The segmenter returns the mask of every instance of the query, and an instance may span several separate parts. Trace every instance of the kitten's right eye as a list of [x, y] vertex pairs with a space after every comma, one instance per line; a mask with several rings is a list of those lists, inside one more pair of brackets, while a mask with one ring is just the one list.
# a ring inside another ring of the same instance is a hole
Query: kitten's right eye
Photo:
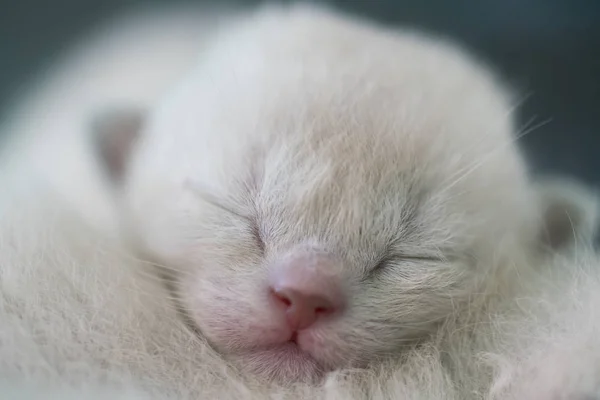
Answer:
[[186, 186], [189, 188], [205, 202], [226, 212], [248, 222], [252, 236], [256, 244], [263, 254], [265, 250], [265, 245], [263, 232], [256, 218], [237, 211], [232, 206], [228, 206], [225, 201], [214, 196], [211, 191], [196, 182], [186, 181]]
[[253, 237], [258, 247], [263, 254], [264, 254], [265, 248], [265, 244], [263, 234], [261, 229], [260, 226], [256, 220], [252, 220], [252, 224], [251, 228]]

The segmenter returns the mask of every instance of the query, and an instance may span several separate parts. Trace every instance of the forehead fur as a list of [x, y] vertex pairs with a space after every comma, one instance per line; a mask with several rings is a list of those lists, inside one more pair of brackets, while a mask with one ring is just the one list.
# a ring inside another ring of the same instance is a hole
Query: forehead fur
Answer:
[[[514, 224], [528, 218], [526, 176], [519, 153], [513, 144], [512, 104], [491, 76], [461, 51], [440, 41], [409, 33], [402, 35], [308, 8], [268, 9], [223, 35], [204, 56], [205, 60], [155, 113], [133, 166], [131, 191], [141, 210], [148, 210], [148, 201], [156, 202], [156, 192], [189, 179], [208, 184], [215, 193], [236, 199], [241, 207], [248, 207], [248, 199], [272, 224], [295, 223], [294, 232], [326, 236], [342, 227], [353, 233], [381, 221], [380, 228], [399, 229], [409, 213], [403, 211], [429, 204], [422, 218], [429, 218], [430, 232], [438, 224], [464, 235], [479, 236], [478, 228], [493, 224], [500, 232], [514, 229]], [[464, 227], [447, 223], [468, 216], [470, 233]]]

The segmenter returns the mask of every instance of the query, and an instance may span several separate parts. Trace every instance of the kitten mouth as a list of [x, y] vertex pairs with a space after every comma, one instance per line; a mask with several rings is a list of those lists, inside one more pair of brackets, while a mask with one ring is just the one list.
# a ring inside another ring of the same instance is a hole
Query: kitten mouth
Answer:
[[[284, 384], [295, 382], [319, 383], [324, 377], [327, 370], [307, 351], [301, 348], [298, 341], [298, 332], [294, 331], [287, 341], [263, 347], [258, 347], [237, 353], [230, 353], [226, 356], [236, 361], [240, 368], [267, 380]], [[186, 326], [196, 335], [201, 338], [205, 338], [200, 327], [195, 322], [183, 307], [178, 307], [179, 314]], [[224, 354], [209, 340], [208, 345], [218, 353]]]
[[[282, 384], [288, 384], [291, 382], [304, 382], [313, 384], [317, 384], [324, 378], [326, 371], [320, 363], [308, 352], [300, 347], [298, 340], [298, 332], [293, 332], [287, 341], [264, 347], [259, 347], [249, 351], [235, 355], [229, 353], [229, 357], [236, 359], [241, 369], [270, 381]], [[184, 319], [190, 329], [199, 337], [203, 337], [201, 330], [191, 319]], [[209, 345], [217, 352], [220, 351], [209, 341]]]
[[324, 377], [325, 369], [307, 352], [302, 349], [297, 343], [294, 336], [288, 341], [281, 344], [260, 349], [244, 355], [240, 357], [240, 361], [244, 367], [250, 369], [252, 372], [269, 380], [278, 382], [287, 383], [291, 381], [300, 381], [316, 383]]

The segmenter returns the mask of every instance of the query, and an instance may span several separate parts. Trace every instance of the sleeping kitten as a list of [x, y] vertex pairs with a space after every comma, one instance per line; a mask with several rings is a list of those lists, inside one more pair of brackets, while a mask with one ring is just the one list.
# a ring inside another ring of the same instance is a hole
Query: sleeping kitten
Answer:
[[[8, 176], [33, 176], [44, 186], [23, 196], [30, 201], [37, 195], [63, 204], [67, 219], [44, 221], [43, 215], [56, 213], [51, 206], [14, 223], [23, 199], [6, 208], [2, 229], [6, 238], [2, 284], [7, 332], [27, 332], [33, 342], [1, 347], [4, 374], [31, 381], [90, 384], [133, 385], [167, 397], [246, 398], [271, 396], [361, 398], [477, 398], [527, 392], [519, 382], [529, 373], [519, 357], [526, 357], [533, 366], [547, 366], [528, 354], [560, 343], [514, 339], [527, 332], [532, 340], [548, 330], [569, 339], [573, 320], [556, 321], [533, 302], [517, 312], [510, 305], [529, 294], [548, 302], [549, 282], [575, 287], [563, 309], [576, 309], [577, 298], [593, 290], [568, 274], [545, 277], [544, 270], [559, 271], [569, 264], [554, 253], [568, 249], [586, 249], [595, 229], [596, 201], [563, 185], [534, 184], [518, 151], [512, 113], [516, 102], [489, 71], [455, 45], [417, 33], [397, 31], [310, 6], [267, 7], [239, 19], [200, 42], [199, 14], [182, 13], [152, 18], [95, 43], [95, 49], [63, 67], [63, 74], [22, 107], [9, 129], [17, 135]], [[482, 352], [514, 366], [508, 385], [494, 377], [492, 368], [481, 368]], [[325, 385], [271, 389], [268, 382], [321, 382]], [[98, 113], [92, 124], [90, 114], [106, 105], [133, 104], [132, 108]], [[116, 230], [140, 261], [119, 254], [126, 250], [111, 237]], [[91, 160], [91, 151], [98, 154], [107, 182], [101, 180]], [[165, 51], [176, 36], [179, 46], [163, 56], [153, 44], [160, 38]], [[516, 322], [512, 329], [487, 329], [507, 317]], [[577, 272], [598, 262], [573, 260]], [[94, 137], [86, 144], [83, 132], [89, 123]], [[194, 49], [205, 45], [198, 63]], [[88, 87], [72, 86], [82, 76]], [[229, 368], [229, 361], [243, 374], [243, 379]], [[64, 340], [76, 326], [76, 339]], [[534, 312], [539, 324], [526, 323]], [[90, 227], [71, 222], [82, 217]], [[589, 352], [589, 365], [600, 353]], [[259, 386], [245, 382], [258, 377]], [[592, 334], [596, 319], [588, 320]]]
[[309, 7], [267, 8], [218, 36], [206, 50], [201, 61], [164, 100], [146, 113], [120, 111], [102, 115], [96, 129], [101, 157], [118, 192], [118, 205], [124, 234], [140, 255], [156, 264], [184, 318], [221, 353], [249, 371], [280, 380], [312, 380], [339, 368], [362, 367], [401, 354], [404, 348], [429, 337], [466, 310], [484, 306], [489, 295], [501, 293], [512, 285], [512, 264], [524, 265], [539, 250], [540, 240], [560, 248], [571, 228], [566, 217], [547, 220], [516, 146], [512, 114], [515, 103], [494, 77], [464, 52], [440, 40], [410, 32], [400, 32]]

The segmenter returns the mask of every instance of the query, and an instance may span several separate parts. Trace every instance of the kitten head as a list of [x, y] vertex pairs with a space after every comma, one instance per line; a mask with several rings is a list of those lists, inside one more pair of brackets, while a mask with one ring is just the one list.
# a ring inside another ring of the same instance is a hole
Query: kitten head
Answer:
[[291, 10], [263, 12], [217, 39], [204, 61], [165, 102], [143, 118], [124, 114], [107, 115], [99, 126], [102, 159], [119, 186], [124, 227], [138, 250], [161, 266], [182, 312], [219, 351], [247, 368], [268, 376], [290, 379], [313, 378], [325, 371], [341, 367], [360, 366], [398, 354], [485, 291], [499, 271], [538, 243], [541, 213], [514, 140], [511, 102], [486, 71], [454, 47], [410, 33], [403, 35], [322, 12], [295, 7]]

